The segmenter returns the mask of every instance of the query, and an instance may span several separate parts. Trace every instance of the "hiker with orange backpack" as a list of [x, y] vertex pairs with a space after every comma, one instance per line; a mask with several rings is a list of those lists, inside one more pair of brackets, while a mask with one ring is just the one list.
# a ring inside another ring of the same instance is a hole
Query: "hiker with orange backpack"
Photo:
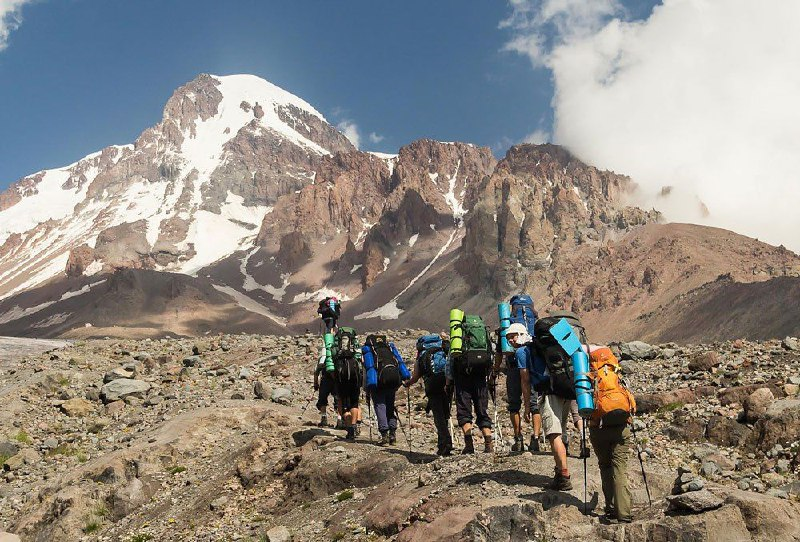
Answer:
[[620, 379], [621, 366], [609, 347], [590, 347], [590, 376], [594, 385], [594, 401], [595, 409], [590, 420], [590, 440], [598, 459], [605, 502], [605, 521], [612, 523], [631, 523], [631, 496], [627, 484], [627, 462], [630, 450], [632, 417], [636, 409], [635, 398]]

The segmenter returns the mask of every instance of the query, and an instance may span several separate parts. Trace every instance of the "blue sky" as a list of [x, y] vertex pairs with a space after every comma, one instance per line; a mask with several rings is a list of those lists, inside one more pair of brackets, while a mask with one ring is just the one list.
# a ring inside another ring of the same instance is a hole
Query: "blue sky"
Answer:
[[[512, 12], [505, 1], [405, 0], [401, 3], [366, 0], [334, 1], [264, 1], [56, 0], [10, 0], [22, 3], [20, 24], [10, 34], [0, 60], [0, 188], [33, 171], [65, 165], [108, 145], [132, 142], [140, 132], [160, 119], [162, 107], [174, 89], [203, 72], [218, 74], [249, 73], [259, 75], [312, 103], [334, 124], [347, 120], [359, 126], [362, 149], [390, 152], [419, 137], [467, 141], [492, 147], [497, 155], [536, 130], [550, 131], [552, 120], [550, 104], [553, 88], [549, 71], [533, 68], [526, 56], [502, 50], [511, 34], [497, 25]], [[633, 13], [649, 11], [652, 0], [636, 0], [631, 3]]]

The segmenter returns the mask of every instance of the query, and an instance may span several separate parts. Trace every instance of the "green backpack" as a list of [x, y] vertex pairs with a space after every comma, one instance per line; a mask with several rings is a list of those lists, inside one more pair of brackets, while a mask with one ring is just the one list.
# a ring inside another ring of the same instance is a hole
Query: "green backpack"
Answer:
[[461, 325], [463, 341], [462, 353], [459, 365], [461, 369], [466, 375], [475, 372], [485, 372], [492, 366], [492, 352], [491, 343], [489, 339], [489, 331], [481, 317], [476, 315], [466, 315]]

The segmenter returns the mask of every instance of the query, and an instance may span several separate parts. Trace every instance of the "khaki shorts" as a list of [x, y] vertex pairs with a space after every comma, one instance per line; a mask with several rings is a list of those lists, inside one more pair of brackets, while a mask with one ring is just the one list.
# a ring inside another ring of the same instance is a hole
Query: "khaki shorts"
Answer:
[[564, 434], [564, 428], [568, 427], [571, 416], [571, 399], [566, 399], [553, 395], [539, 395], [539, 408], [542, 419], [543, 432], [545, 436], [556, 435]]

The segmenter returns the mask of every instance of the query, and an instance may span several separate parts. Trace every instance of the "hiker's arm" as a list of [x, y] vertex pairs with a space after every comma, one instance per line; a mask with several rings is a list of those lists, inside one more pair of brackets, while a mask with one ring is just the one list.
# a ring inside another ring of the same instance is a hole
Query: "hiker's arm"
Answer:
[[420, 372], [420, 364], [418, 360], [414, 365], [413, 373], [411, 378], [404, 383], [405, 387], [409, 387], [414, 384], [419, 380], [421, 376]]

